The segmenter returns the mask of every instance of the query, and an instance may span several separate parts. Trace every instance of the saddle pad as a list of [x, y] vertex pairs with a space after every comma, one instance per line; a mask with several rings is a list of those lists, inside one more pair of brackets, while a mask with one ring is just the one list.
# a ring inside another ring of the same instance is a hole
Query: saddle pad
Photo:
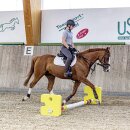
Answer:
[[[54, 64], [57, 65], [61, 66], [65, 66], [64, 62], [63, 61], [63, 57], [58, 57], [57, 55], [54, 59]], [[70, 67], [74, 66], [77, 60], [77, 58], [78, 57], [74, 56], [75, 57], [70, 66], [72, 66]]]

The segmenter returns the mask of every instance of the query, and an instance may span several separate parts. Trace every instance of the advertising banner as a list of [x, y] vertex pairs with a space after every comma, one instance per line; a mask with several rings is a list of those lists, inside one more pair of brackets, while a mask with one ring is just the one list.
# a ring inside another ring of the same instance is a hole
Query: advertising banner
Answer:
[[62, 34], [66, 25], [66, 21], [69, 19], [73, 19], [76, 23], [76, 27], [72, 30], [73, 34], [73, 41], [76, 43], [98, 42], [125, 42], [129, 43], [130, 39], [130, 8], [103, 8], [101, 9], [77, 9], [51, 10], [44, 10], [42, 13], [42, 25], [41, 34], [42, 32], [41, 41], [43, 43], [61, 43]]
[[0, 14], [0, 40], [1, 44], [3, 42], [25, 42], [25, 36], [24, 21], [24, 16], [22, 11], [1, 11]]

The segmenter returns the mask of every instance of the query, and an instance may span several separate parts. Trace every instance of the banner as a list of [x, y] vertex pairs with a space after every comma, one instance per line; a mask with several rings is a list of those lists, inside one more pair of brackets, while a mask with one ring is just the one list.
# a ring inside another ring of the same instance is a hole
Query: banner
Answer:
[[0, 14], [0, 42], [24, 42], [26, 41], [25, 38], [24, 20], [24, 18], [23, 11], [1, 11]]
[[129, 43], [130, 39], [130, 8], [106, 8], [102, 9], [77, 9], [51, 10], [44, 10], [42, 13], [42, 19], [41, 38], [41, 42], [44, 43], [61, 43], [62, 34], [66, 25], [66, 21], [69, 19], [73, 19], [76, 23], [76, 27], [72, 30], [73, 34], [73, 41], [76, 43], [95, 42], [125, 42]]

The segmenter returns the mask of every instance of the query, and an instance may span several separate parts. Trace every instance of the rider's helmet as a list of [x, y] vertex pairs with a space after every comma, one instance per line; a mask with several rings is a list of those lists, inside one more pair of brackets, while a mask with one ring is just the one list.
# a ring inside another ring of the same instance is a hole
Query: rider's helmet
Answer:
[[67, 27], [69, 25], [74, 27], [75, 25], [75, 24], [74, 20], [69, 19], [67, 22]]

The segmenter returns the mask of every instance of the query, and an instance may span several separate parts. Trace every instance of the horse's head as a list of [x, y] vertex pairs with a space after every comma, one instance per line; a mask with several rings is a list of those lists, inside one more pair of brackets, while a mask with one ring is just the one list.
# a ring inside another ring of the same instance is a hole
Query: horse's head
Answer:
[[[104, 72], [109, 72], [110, 71], [110, 47], [108, 47], [104, 50], [104, 53], [103, 53], [99, 56], [99, 61], [101, 62], [97, 64], [103, 67]], [[101, 64], [100, 64], [101, 63]]]
[[19, 19], [17, 18], [12, 18], [10, 21], [10, 23], [14, 23], [15, 25], [15, 23], [19, 24]]
[[17, 18], [15, 18], [15, 23], [19, 24], [19, 19]]

